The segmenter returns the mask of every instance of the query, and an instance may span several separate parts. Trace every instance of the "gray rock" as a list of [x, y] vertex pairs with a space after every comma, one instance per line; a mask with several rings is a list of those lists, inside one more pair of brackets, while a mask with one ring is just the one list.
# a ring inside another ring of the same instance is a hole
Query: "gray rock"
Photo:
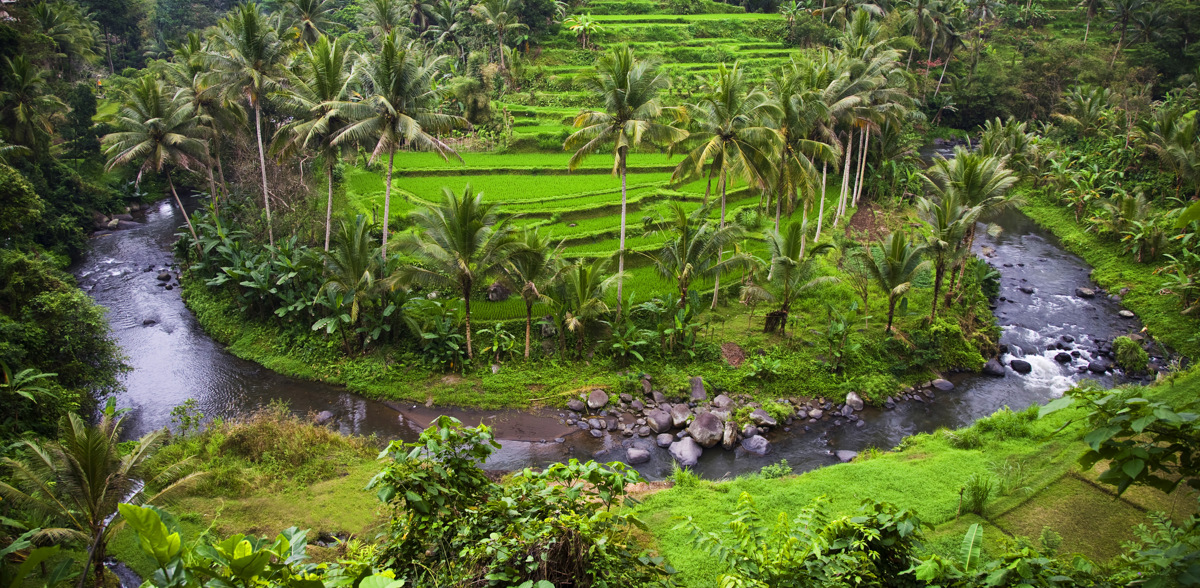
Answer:
[[621, 402], [629, 403], [633, 400], [631, 395], [626, 393], [619, 394], [619, 398]]
[[854, 411], [862, 411], [865, 405], [861, 397], [855, 392], [851, 392], [847, 394], [846, 401], [846, 405]]
[[1087, 369], [1093, 373], [1102, 374], [1111, 369], [1111, 365], [1106, 359], [1099, 358], [1088, 363]]
[[593, 410], [602, 408], [607, 405], [609, 398], [608, 394], [602, 390], [596, 389], [589, 394], [587, 398], [587, 406]]
[[1075, 296], [1081, 298], [1087, 299], [1094, 298], [1096, 294], [1095, 290], [1089, 288], [1083, 287], [1079, 287], [1075, 289]]
[[667, 433], [663, 433], [656, 436], [656, 444], [660, 447], [668, 447], [673, 443], [675, 439], [671, 434]]
[[699, 376], [695, 376], [690, 379], [690, 398], [694, 401], [702, 401], [707, 399], [707, 393], [704, 386], [702, 378]]
[[1066, 364], [1072, 362], [1072, 357], [1070, 353], [1064, 352], [1059, 352], [1054, 356], [1055, 361], [1061, 364]]
[[156, 324], [157, 321], [153, 319], [149, 318], [143, 320], [142, 324], [144, 325], [142, 326], [150, 326]]
[[761, 436], [755, 435], [742, 440], [741, 445], [747, 452], [757, 456], [763, 456], [769, 453], [771, 449], [769, 441]]
[[577, 399], [573, 399], [567, 402], [567, 408], [573, 411], [582, 413], [586, 410], [586, 406], [584, 402]]
[[648, 437], [651, 433], [650, 427], [642, 425], [638, 427], [636, 432], [639, 437]]
[[702, 447], [691, 438], [685, 438], [671, 444], [669, 447], [669, 454], [683, 467], [690, 467], [696, 465], [703, 451]]
[[632, 409], [637, 411], [641, 411], [645, 409], [644, 403], [640, 400], [634, 400], [630, 405]]
[[626, 458], [627, 463], [634, 465], [645, 463], [650, 461], [651, 455], [647, 450], [635, 447], [631, 447], [627, 449]]
[[1071, 343], [1075, 342], [1075, 338], [1073, 336], [1069, 335], [1063, 335], [1059, 338], [1064, 342], [1067, 343]]
[[748, 424], [743, 427], [742, 432], [742, 437], [750, 437], [758, 434], [758, 428], [750, 424]]
[[982, 370], [985, 375], [996, 377], [1005, 377], [1005, 371], [1003, 366], [997, 358], [993, 358], [988, 360]]
[[1026, 361], [1018, 359], [1014, 359], [1010, 361], [1009, 366], [1016, 372], [1020, 374], [1027, 374], [1032, 371], [1032, 367], [1030, 363]]
[[1118, 315], [1124, 318], [1131, 319], [1137, 316], [1131, 311], [1123, 309], [1118, 312]]
[[809, 411], [808, 417], [814, 420], [820, 420], [824, 415], [824, 411], [819, 408]]
[[643, 392], [643, 395], [650, 395], [652, 391], [651, 384], [649, 378], [644, 377], [641, 381], [642, 388]]
[[319, 412], [313, 419], [314, 424], [319, 425], [323, 425], [331, 421], [334, 417], [333, 413], [327, 410]]
[[657, 433], [668, 433], [672, 427], [672, 420], [670, 414], [660, 409], [650, 410], [646, 415], [647, 423], [651, 430]]
[[705, 412], [697, 415], [693, 421], [688, 427], [687, 430], [691, 437], [703, 447], [708, 448], [712, 447], [721, 441], [724, 429], [724, 425], [718, 416]]
[[952, 391], [955, 387], [953, 383], [947, 380], [939, 378], [932, 382], [932, 387], [944, 392]]
[[171, 280], [171, 275], [167, 272], [162, 272], [157, 275], [157, 280], [164, 282]]
[[1026, 286], [1022, 286], [1017, 289], [1022, 292], [1030, 295], [1034, 294], [1036, 290], [1034, 288]]
[[691, 416], [691, 412], [687, 405], [681, 404], [672, 406], [670, 414], [673, 426], [676, 427], [683, 427]]
[[720, 394], [712, 401], [712, 405], [717, 408], [722, 409], [729, 407], [733, 402], [731, 398], [724, 394]]
[[767, 426], [772, 427], [778, 424], [776, 420], [764, 410], [760, 408], [750, 413], [749, 418], [754, 424], [761, 426]]
[[602, 430], [596, 429], [592, 429], [591, 428], [590, 433], [594, 438], [600, 438], [604, 436], [604, 432]]
[[839, 450], [835, 452], [835, 454], [841, 463], [845, 463], [850, 461], [854, 459], [858, 454], [857, 452], [848, 450]]
[[667, 401], [666, 397], [661, 392], [656, 390], [652, 392], [652, 397], [653, 401], [657, 404], [661, 404]]
[[809, 417], [808, 410], [802, 408], [797, 410], [796, 415], [796, 419], [804, 419]]
[[600, 429], [607, 428], [607, 422], [603, 420], [594, 418], [587, 421], [590, 428], [596, 429]]

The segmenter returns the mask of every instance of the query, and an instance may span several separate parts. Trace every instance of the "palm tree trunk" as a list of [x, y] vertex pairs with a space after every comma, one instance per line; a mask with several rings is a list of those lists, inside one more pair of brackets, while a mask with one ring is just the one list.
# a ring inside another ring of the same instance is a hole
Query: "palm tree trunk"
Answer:
[[706, 206], [708, 205], [711, 192], [712, 183], [712, 179], [714, 172], [715, 167], [712, 165], [710, 165], [707, 182], [703, 205]]
[[936, 34], [931, 34], [931, 37], [926, 67], [926, 74], [925, 76], [926, 82], [923, 87], [922, 92], [922, 100], [925, 99], [927, 92], [927, 85], [932, 65], [932, 56], [934, 47], [934, 43], [936, 39]]
[[215, 156], [217, 167], [217, 171], [220, 181], [223, 197], [228, 198], [229, 194], [229, 191], [223, 170], [222, 159], [219, 144], [214, 149]]
[[944, 65], [936, 87], [934, 97], [936, 98], [940, 91], [948, 65], [953, 56], [954, 52], [954, 44], [949, 53], [946, 61]]
[[210, 194], [214, 211], [215, 214], [217, 210], [218, 197], [212, 165], [211, 164], [205, 167], [206, 169], [210, 186]]
[[526, 312], [526, 325], [524, 358], [528, 359], [530, 357], [531, 335], [532, 311], [533, 303], [525, 300]]
[[623, 301], [623, 284], [624, 260], [626, 232], [627, 198], [627, 186], [625, 152], [623, 148], [618, 155], [618, 161], [619, 171], [621, 178], [621, 207], [620, 230], [618, 261], [617, 292], [618, 303], [616, 315], [619, 320], [621, 313], [621, 301]]
[[837, 208], [833, 223], [833, 228], [836, 229], [839, 221], [844, 211], [846, 195], [849, 189], [850, 171], [850, 163], [852, 159], [853, 151], [853, 129], [851, 129], [846, 144], [846, 149], [841, 189]]
[[776, 195], [776, 206], [774, 228], [775, 232], [778, 233], [780, 224], [781, 210], [781, 206], [783, 198], [783, 190], [784, 182], [780, 181], [777, 186]]
[[170, 189], [177, 205], [186, 222], [193, 239], [198, 254], [203, 255], [203, 251], [199, 242], [198, 237], [193, 225], [190, 217], [184, 208], [174, 186], [169, 169], [166, 173]]
[[331, 230], [331, 219], [333, 199], [333, 181], [332, 177], [333, 171], [333, 164], [331, 159], [327, 164], [327, 183], [328, 189], [325, 233], [324, 248], [325, 252], [329, 251]]
[[[718, 188], [721, 194], [721, 199], [720, 220], [719, 227], [724, 229], [725, 225], [726, 201], [726, 173], [724, 168], [722, 168], [718, 182]], [[714, 278], [714, 289], [713, 298], [711, 306], [712, 311], [716, 309], [719, 297], [720, 277], [720, 273], [716, 272]], [[718, 251], [718, 264], [722, 263], [723, 254], [723, 250]]]
[[890, 332], [892, 329], [896, 301], [894, 297], [889, 296], [889, 304], [888, 317], [887, 324], [885, 328], [885, 332]]
[[265, 165], [265, 158], [262, 139], [261, 120], [261, 106], [257, 99], [255, 101], [256, 134], [258, 151], [260, 162], [260, 167], [262, 186], [264, 205], [266, 215], [269, 240], [269, 244], [273, 247], [273, 234]]
[[819, 210], [817, 226], [814, 240], [819, 242], [823, 219], [824, 204], [826, 193], [827, 168], [828, 163], [823, 161], [821, 191], [818, 197], [819, 205]]
[[[381, 254], [386, 264], [388, 233], [388, 224], [390, 209], [390, 196], [392, 183], [394, 160], [394, 148], [389, 153], [389, 160], [385, 188], [385, 201], [383, 215], [383, 229]], [[468, 334], [468, 342], [469, 340], [469, 332]]]
[[503, 42], [503, 34], [502, 30], [498, 30], [498, 47], [500, 67], [502, 71], [506, 70], [504, 59], [503, 50], [504, 45]]
[[473, 359], [473, 354], [471, 330], [470, 317], [470, 286], [466, 285], [463, 289], [463, 293], [465, 312], [466, 343], [467, 345], [468, 359]]
[[868, 129], [865, 128], [860, 131], [860, 136], [862, 140], [860, 147], [859, 160], [859, 164], [856, 176], [855, 190], [853, 196], [852, 204], [857, 207], [865, 178], [865, 172], [870, 133]]
[[935, 279], [930, 317], [931, 320], [935, 318], [937, 313], [938, 299], [944, 278], [945, 270], [945, 262], [943, 254], [938, 254], [935, 267]]
[[1090, 25], [1094, 16], [1089, 13], [1086, 26], [1085, 27], [1085, 34], [1082, 42], [1086, 45], [1088, 37], [1090, 30]]

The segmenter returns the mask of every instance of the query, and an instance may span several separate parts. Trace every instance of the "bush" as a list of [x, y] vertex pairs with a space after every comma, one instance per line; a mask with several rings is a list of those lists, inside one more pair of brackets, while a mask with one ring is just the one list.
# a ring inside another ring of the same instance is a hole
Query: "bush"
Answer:
[[982, 515], [984, 507], [992, 493], [994, 483], [993, 478], [989, 475], [972, 474], [967, 480], [961, 491], [962, 511]]
[[1128, 373], [1136, 373], [1146, 371], [1149, 361], [1149, 355], [1144, 349], [1129, 337], [1125, 336], [1114, 338], [1113, 344], [1113, 348], [1116, 364]]
[[784, 477], [793, 473], [793, 470], [785, 458], [777, 464], [770, 464], [762, 467], [760, 471], [761, 477], [765, 479], [776, 479]]

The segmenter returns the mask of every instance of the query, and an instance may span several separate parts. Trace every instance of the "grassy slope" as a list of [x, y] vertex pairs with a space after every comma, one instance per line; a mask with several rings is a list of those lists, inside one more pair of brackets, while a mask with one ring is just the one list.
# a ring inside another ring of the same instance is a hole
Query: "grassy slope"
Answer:
[[1080, 256], [1093, 268], [1092, 277], [1100, 286], [1115, 294], [1123, 288], [1131, 289], [1122, 299], [1123, 304], [1136, 313], [1149, 330], [1159, 340], [1175, 350], [1191, 357], [1200, 357], [1200, 316], [1185, 316], [1180, 314], [1181, 307], [1176, 297], [1159, 294], [1162, 280], [1154, 274], [1151, 266], [1137, 263], [1131, 256], [1122, 253], [1116, 244], [1084, 230], [1068, 209], [1051, 201], [1041, 193], [1025, 194], [1026, 203], [1021, 209], [1040, 225], [1054, 233], [1067, 249]]
[[[1045, 524], [1064, 536], [1063, 553], [1082, 553], [1103, 562], [1118, 552], [1122, 541], [1132, 539], [1132, 526], [1145, 521], [1144, 509], [1163, 510], [1182, 518], [1195, 509], [1195, 502], [1179, 492], [1172, 496], [1142, 491], [1135, 498], [1117, 500], [1104, 489], [1092, 484], [1096, 471], [1079, 472], [1074, 460], [1086, 447], [1080, 440], [1086, 429], [1079, 422], [1054, 433], [1069, 420], [1083, 416], [1079, 408], [1051, 414], [1044, 420], [1028, 420], [1028, 433], [1020, 434], [1019, 420], [1032, 419], [1036, 412], [999, 414], [973, 426], [985, 440], [981, 448], [959, 449], [952, 442], [957, 435], [944, 432], [912, 436], [896, 451], [775, 481], [752, 476], [725, 483], [703, 483], [690, 487], [677, 487], [648, 497], [638, 509], [639, 516], [650, 525], [657, 549], [684, 572], [683, 583], [690, 587], [714, 586], [721, 567], [710, 555], [693, 547], [687, 532], [677, 528], [681, 517], [691, 517], [703, 530], [722, 530], [741, 493], [749, 492], [768, 521], [781, 511], [794, 515], [817, 496], [829, 499], [829, 513], [853, 515], [862, 499], [880, 500], [915, 510], [923, 520], [938, 527], [927, 535], [927, 548], [953, 554], [969, 522], [984, 522], [989, 550], [1001, 549], [1000, 540], [1015, 533], [1036, 538]], [[1020, 464], [1021, 475], [1008, 480], [1014, 491], [992, 499], [982, 516], [955, 520], [959, 490], [970, 475], [995, 471], [1005, 464]], [[1195, 396], [1200, 394], [1200, 372], [1195, 371], [1172, 384], [1148, 389], [1147, 396]]]

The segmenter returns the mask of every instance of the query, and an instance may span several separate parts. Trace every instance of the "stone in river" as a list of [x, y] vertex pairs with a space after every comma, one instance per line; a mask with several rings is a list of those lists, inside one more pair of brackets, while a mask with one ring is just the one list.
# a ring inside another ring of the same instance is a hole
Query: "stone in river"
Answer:
[[749, 419], [757, 425], [762, 426], [776, 426], [778, 422], [763, 409], [757, 409], [749, 414]]
[[1111, 364], [1105, 359], [1100, 358], [1089, 362], [1087, 369], [1093, 373], [1102, 374], [1111, 369]]
[[600, 438], [604, 436], [604, 432], [598, 429], [591, 429], [590, 432], [591, 435], [596, 438]]
[[577, 399], [573, 399], [567, 402], [567, 407], [571, 410], [577, 412], [582, 412], [586, 410], [586, 406], [583, 401]]
[[853, 451], [847, 450], [838, 450], [835, 454], [841, 463], [845, 463], [850, 461], [854, 459], [859, 453]]
[[708, 397], [703, 383], [703, 379], [699, 376], [691, 377], [690, 384], [690, 398], [694, 401], [703, 401]]
[[1135, 318], [1136, 315], [1131, 311], [1124, 309], [1120, 311], [1119, 310], [1118, 315], [1124, 318], [1130, 319]]
[[667, 433], [672, 427], [672, 420], [670, 415], [665, 411], [659, 409], [655, 409], [646, 413], [647, 423], [651, 430], [657, 433]]
[[1068, 343], [1072, 343], [1076, 340], [1073, 336], [1069, 335], [1062, 335], [1060, 338], [1063, 342]]
[[731, 398], [724, 394], [720, 394], [712, 401], [712, 405], [717, 408], [725, 408], [729, 406], [733, 402]]
[[988, 360], [983, 368], [982, 372], [986, 375], [997, 377], [1005, 377], [1005, 371], [1003, 366], [997, 358], [993, 358]]
[[681, 427], [685, 425], [691, 415], [691, 412], [688, 406], [683, 404], [676, 404], [671, 409], [670, 416], [674, 427]]
[[619, 398], [621, 402], [629, 403], [633, 401], [633, 399], [631, 395], [626, 393], [619, 394]]
[[813, 410], [809, 412], [809, 417], [814, 420], [820, 420], [824, 415], [824, 410], [818, 408]]
[[157, 280], [160, 281], [165, 282], [170, 280], [171, 279], [171, 275], [170, 274], [166, 272], [162, 272], [157, 275]]
[[650, 380], [648, 377], [644, 377], [641, 381], [642, 386], [643, 394], [647, 396], [651, 395], [652, 391]]
[[332, 412], [326, 410], [318, 413], [314, 418], [314, 423], [318, 425], [322, 425], [327, 423], [331, 421], [334, 416]]
[[602, 390], [596, 389], [589, 394], [587, 400], [587, 406], [594, 410], [602, 408], [608, 403], [609, 399], [608, 395]]
[[640, 426], [637, 430], [637, 435], [640, 437], [648, 437], [651, 433], [651, 429], [647, 426]]
[[1061, 364], [1071, 363], [1072, 359], [1071, 354], [1064, 352], [1059, 352], [1054, 357], [1055, 361]]
[[652, 392], [652, 397], [653, 401], [657, 404], [661, 404], [666, 402], [667, 398], [659, 391], [656, 390]]
[[1087, 299], [1094, 298], [1096, 294], [1095, 290], [1089, 288], [1083, 287], [1079, 287], [1075, 289], [1075, 296], [1081, 298]]
[[644, 410], [645, 406], [641, 400], [634, 400], [630, 405], [633, 410], [638, 411]]
[[1026, 286], [1022, 286], [1018, 288], [1022, 293], [1029, 294], [1031, 295], [1035, 293], [1035, 289], [1031, 287]]
[[669, 452], [674, 459], [683, 467], [690, 467], [696, 465], [704, 449], [691, 438], [689, 437], [673, 443], [669, 447]]
[[1032, 371], [1032, 367], [1030, 363], [1024, 360], [1016, 359], [1010, 360], [1010, 367], [1016, 372], [1020, 374], [1027, 374]]
[[950, 391], [954, 389], [954, 384], [947, 380], [939, 378], [940, 379], [936, 379], [932, 382], [932, 386], [937, 389], [944, 392]]
[[650, 461], [651, 456], [649, 451], [635, 447], [627, 448], [627, 463], [635, 465], [645, 463]]
[[731, 450], [735, 447], [738, 441], [738, 433], [736, 425], [733, 421], [725, 421], [721, 442], [724, 449]]
[[702, 446], [706, 448], [712, 447], [721, 441], [723, 433], [724, 427], [720, 418], [713, 414], [705, 412], [697, 415], [687, 429], [688, 432], [693, 439]]
[[846, 405], [855, 411], [861, 411], [864, 407], [864, 402], [856, 392], [848, 392], [846, 399]]
[[656, 444], [660, 447], [667, 447], [671, 445], [675, 440], [671, 434], [667, 433], [663, 433], [656, 436]]
[[763, 456], [770, 452], [771, 449], [769, 441], [761, 436], [755, 435], [742, 440], [741, 445], [743, 449], [752, 454], [759, 456]]

